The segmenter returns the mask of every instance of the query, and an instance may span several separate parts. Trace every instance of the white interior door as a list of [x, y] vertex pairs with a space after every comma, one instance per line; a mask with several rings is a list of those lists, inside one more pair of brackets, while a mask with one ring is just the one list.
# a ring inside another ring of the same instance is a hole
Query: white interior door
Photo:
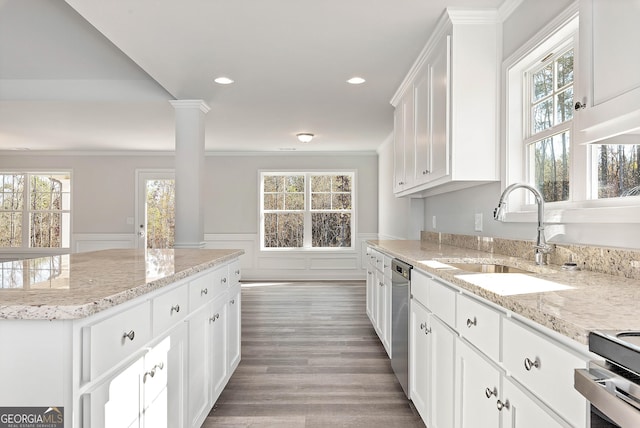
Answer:
[[137, 248], [173, 248], [175, 233], [175, 173], [171, 170], [138, 170], [136, 177], [136, 228], [138, 239]]

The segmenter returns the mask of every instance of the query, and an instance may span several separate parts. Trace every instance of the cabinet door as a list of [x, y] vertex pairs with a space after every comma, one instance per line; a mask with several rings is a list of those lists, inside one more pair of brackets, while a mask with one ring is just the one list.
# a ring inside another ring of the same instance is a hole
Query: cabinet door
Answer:
[[210, 319], [212, 311], [212, 305], [211, 303], [204, 306], [191, 316], [188, 322], [188, 404], [188, 426], [192, 428], [200, 428], [209, 411], [210, 395], [210, 386], [212, 349], [210, 342]]
[[431, 314], [429, 326], [430, 331], [429, 335], [431, 346], [431, 351], [429, 356], [431, 369], [430, 374], [430, 400], [429, 400], [431, 411], [429, 428], [445, 428], [452, 427], [454, 423], [455, 379], [455, 333], [436, 317]]
[[500, 396], [500, 382], [501, 374], [498, 369], [463, 341], [458, 338], [456, 349], [457, 393], [455, 410], [456, 422], [455, 427], [460, 428], [494, 428], [499, 426], [499, 412], [497, 408], [497, 401]]
[[241, 289], [239, 285], [232, 289], [231, 296], [229, 300], [228, 313], [228, 357], [229, 371], [231, 372], [236, 368], [240, 361], [241, 355]]
[[395, 111], [394, 122], [394, 192], [398, 192], [410, 188], [413, 184], [413, 176], [415, 168], [415, 140], [414, 117], [414, 97], [413, 90], [409, 89], [404, 95], [401, 100]]
[[388, 353], [389, 353], [389, 343], [385, 342], [388, 337], [387, 324], [387, 314], [386, 307], [388, 303], [387, 292], [384, 281], [384, 276], [377, 270], [375, 274], [376, 292], [376, 327], [379, 337]]
[[450, 99], [449, 95], [450, 81], [450, 36], [446, 35], [438, 43], [433, 54], [429, 58], [430, 92], [430, 103], [431, 107], [429, 136], [430, 140], [432, 161], [429, 176], [429, 181], [441, 178], [450, 174], [450, 143], [449, 127], [450, 113]]
[[414, 180], [416, 185], [424, 183], [428, 181], [430, 177], [432, 167], [431, 146], [431, 92], [430, 94], [431, 80], [430, 67], [426, 64], [418, 72], [418, 78], [414, 86], [414, 106], [415, 128], [415, 165]]
[[227, 368], [227, 313], [228, 305], [226, 299], [221, 299], [213, 304], [213, 310], [209, 319], [210, 321], [209, 341], [211, 349], [211, 376], [210, 393], [212, 398], [211, 405], [218, 398], [226, 382]]
[[91, 394], [91, 411], [90, 415], [91, 423], [87, 426], [96, 427], [136, 427], [141, 426], [141, 399], [142, 395], [141, 388], [142, 383], [141, 378], [143, 371], [144, 363], [144, 359], [140, 358], [126, 369], [120, 373], [109, 382], [104, 384], [108, 393], [106, 397], [103, 396], [104, 402], [100, 400], [101, 393], [100, 389]]
[[429, 384], [430, 386], [430, 342], [428, 333], [429, 325], [429, 315], [426, 309], [413, 298], [410, 303], [410, 328], [409, 332], [410, 338], [409, 379], [410, 398], [418, 411], [423, 420], [427, 425], [431, 426], [429, 399], [430, 391]]
[[505, 404], [501, 411], [502, 423], [502, 428], [538, 428], [542, 427], [549, 428], [554, 428], [569, 427], [569, 425], [563, 422], [556, 416], [545, 410], [534, 401], [534, 399], [528, 396], [518, 387], [509, 380], [505, 378], [503, 386], [502, 400]]
[[375, 326], [376, 321], [375, 319], [376, 303], [375, 270], [372, 264], [368, 263], [366, 267], [367, 272], [366, 283], [366, 308], [367, 314], [373, 325]]
[[637, 128], [640, 118], [640, 56], [629, 54], [629, 48], [640, 45], [640, 4], [635, 0], [580, 0], [580, 32], [578, 89], [574, 97], [576, 101], [584, 102], [589, 108], [577, 110], [576, 114], [577, 128], [584, 132], [584, 142], [589, 142], [625, 133]]

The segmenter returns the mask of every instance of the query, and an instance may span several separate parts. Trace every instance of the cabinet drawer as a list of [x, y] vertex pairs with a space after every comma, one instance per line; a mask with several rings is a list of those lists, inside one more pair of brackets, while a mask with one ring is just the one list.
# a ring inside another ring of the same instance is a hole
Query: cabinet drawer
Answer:
[[229, 270], [229, 275], [231, 282], [231, 286], [236, 285], [240, 283], [241, 277], [241, 270], [240, 261], [238, 260], [234, 260], [236, 261], [231, 262], [228, 268]]
[[577, 426], [585, 426], [586, 422], [587, 404], [585, 399], [574, 389], [573, 382], [574, 369], [587, 367], [586, 360], [571, 352], [558, 343], [538, 332], [512, 319], [503, 319], [503, 354], [504, 366], [510, 374], [542, 401], [568, 421]]
[[457, 296], [457, 324], [460, 335], [465, 338], [477, 348], [494, 361], [499, 362], [500, 340], [500, 326], [501, 314], [483, 303], [461, 294]]
[[214, 277], [213, 273], [210, 272], [193, 279], [189, 283], [189, 304], [192, 312], [204, 304], [210, 302], [214, 296], [214, 289], [213, 285]]
[[429, 278], [425, 275], [415, 269], [411, 271], [411, 294], [414, 299], [419, 302], [425, 307], [429, 307], [428, 294], [429, 283], [428, 285]]
[[226, 290], [231, 284], [229, 272], [229, 265], [225, 265], [215, 269], [213, 272], [213, 284], [215, 292], [214, 298], [222, 292]]
[[188, 286], [185, 284], [153, 299], [152, 305], [153, 307], [153, 335], [156, 336], [169, 328], [184, 318], [189, 313], [188, 300]]
[[83, 328], [83, 379], [87, 381], [100, 375], [144, 346], [151, 339], [151, 301], [146, 301], [129, 309], [111, 316], [93, 325]]
[[382, 267], [382, 271], [385, 277], [391, 280], [392, 274], [392, 270], [391, 266], [392, 258], [386, 255], [383, 256]]
[[432, 279], [427, 279], [428, 285], [428, 309], [430, 310], [443, 321], [451, 327], [455, 329], [456, 313], [456, 303], [455, 298], [456, 294], [455, 290], [443, 284]]

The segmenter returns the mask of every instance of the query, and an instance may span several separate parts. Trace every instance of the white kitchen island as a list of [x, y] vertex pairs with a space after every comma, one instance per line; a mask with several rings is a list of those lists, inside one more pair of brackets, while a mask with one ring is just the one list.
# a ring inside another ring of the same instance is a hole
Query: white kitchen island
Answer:
[[243, 250], [138, 250], [122, 249], [41, 258], [0, 263], [0, 418], [14, 418], [14, 423], [26, 414], [46, 415], [59, 423], [50, 427], [115, 427], [142, 426], [165, 427], [200, 427], [240, 360], [240, 265], [238, 259]]

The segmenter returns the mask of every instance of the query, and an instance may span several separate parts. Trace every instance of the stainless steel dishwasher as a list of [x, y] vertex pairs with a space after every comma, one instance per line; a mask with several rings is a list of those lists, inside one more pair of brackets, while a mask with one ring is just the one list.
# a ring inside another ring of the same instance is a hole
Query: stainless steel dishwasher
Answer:
[[409, 396], [408, 381], [408, 377], [409, 355], [408, 351], [409, 339], [409, 311], [410, 289], [411, 272], [412, 266], [397, 259], [392, 259], [391, 322], [391, 362], [392, 368], [402, 387], [407, 397]]

